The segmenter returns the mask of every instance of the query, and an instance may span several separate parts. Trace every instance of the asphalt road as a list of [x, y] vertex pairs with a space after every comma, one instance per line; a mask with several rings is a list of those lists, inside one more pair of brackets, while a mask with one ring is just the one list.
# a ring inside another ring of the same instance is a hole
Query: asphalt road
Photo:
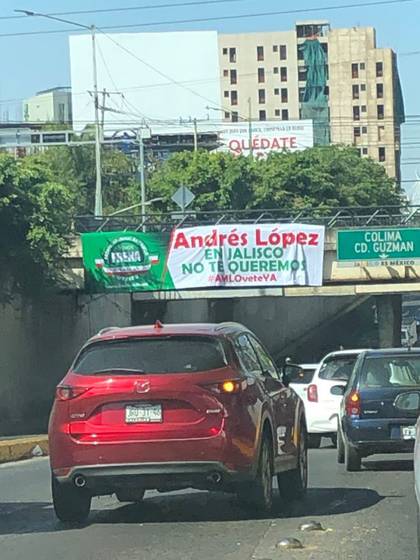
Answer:
[[[304, 503], [288, 506], [278, 501], [276, 514], [270, 518], [260, 518], [240, 508], [233, 496], [200, 492], [183, 492], [168, 494], [148, 493], [142, 505], [123, 505], [110, 497], [95, 499], [88, 525], [65, 527], [55, 520], [51, 504], [48, 460], [44, 458], [0, 466], [0, 560], [170, 560], [266, 560], [270, 559], [315, 560], [416, 560], [416, 527], [411, 456], [399, 456], [397, 461], [389, 461], [389, 457], [379, 456], [365, 461], [363, 473], [347, 473], [335, 463], [335, 450], [324, 448], [310, 452], [310, 490]], [[300, 551], [283, 550], [275, 547], [283, 537], [298, 537], [306, 547]], [[319, 521], [326, 530], [322, 532], [301, 533], [299, 524], [312, 519]]]

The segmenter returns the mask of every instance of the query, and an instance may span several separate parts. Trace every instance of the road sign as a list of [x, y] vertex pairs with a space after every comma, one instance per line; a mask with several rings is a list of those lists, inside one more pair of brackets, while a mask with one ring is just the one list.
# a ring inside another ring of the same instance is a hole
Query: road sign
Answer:
[[411, 261], [420, 260], [420, 228], [385, 228], [383, 229], [343, 230], [337, 232], [337, 261], [357, 262], [364, 261], [375, 261], [379, 264], [390, 261]]
[[173, 202], [175, 202], [181, 209], [183, 211], [190, 205], [195, 198], [195, 196], [186, 186], [181, 186], [175, 193], [172, 197]]

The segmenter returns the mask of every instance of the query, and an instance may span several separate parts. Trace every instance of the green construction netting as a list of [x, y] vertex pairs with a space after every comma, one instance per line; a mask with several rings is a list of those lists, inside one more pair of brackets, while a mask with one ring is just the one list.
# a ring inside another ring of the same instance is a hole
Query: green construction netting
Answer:
[[328, 76], [327, 56], [320, 43], [317, 39], [307, 39], [300, 48], [302, 51], [307, 71], [305, 92], [301, 104], [301, 119], [312, 119], [314, 128], [314, 141], [315, 145], [328, 145], [330, 141], [329, 112], [328, 103], [328, 98], [325, 93]]

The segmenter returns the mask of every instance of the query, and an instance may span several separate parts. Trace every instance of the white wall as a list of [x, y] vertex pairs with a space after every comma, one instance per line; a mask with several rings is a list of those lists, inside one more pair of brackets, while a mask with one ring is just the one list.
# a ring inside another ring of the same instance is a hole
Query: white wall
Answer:
[[[217, 31], [198, 32], [146, 33], [135, 33], [113, 34], [108, 36], [97, 33], [97, 46], [98, 88], [110, 91], [118, 90], [124, 94], [126, 103], [118, 96], [113, 95], [107, 102], [107, 106], [124, 111], [131, 111], [134, 115], [127, 116], [106, 112], [106, 123], [141, 122], [142, 116], [154, 119], [207, 118], [206, 105], [220, 106], [220, 94]], [[81, 129], [88, 122], [94, 122], [94, 109], [92, 100], [87, 91], [93, 89], [92, 74], [92, 51], [90, 34], [70, 35], [71, 80], [73, 100], [73, 110], [74, 128]]]

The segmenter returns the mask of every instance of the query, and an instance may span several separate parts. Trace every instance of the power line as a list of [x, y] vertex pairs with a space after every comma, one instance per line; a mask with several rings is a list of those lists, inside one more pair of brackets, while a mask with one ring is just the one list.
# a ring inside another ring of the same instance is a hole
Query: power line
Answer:
[[[388, 5], [394, 5], [420, 1], [418, 0], [377, 0], [375, 1], [329, 6], [312, 8], [289, 10], [232, 15], [185, 19], [181, 20], [160, 21], [143, 23], [115, 25], [113, 26], [103, 26], [102, 30], [130, 29], [166, 25], [220, 21], [257, 18], [260, 17], [270, 17], [282, 15], [331, 11], [364, 7], [370, 7]], [[0, 37], [11, 37], [68, 33], [72, 30], [67, 29], [63, 30], [51, 30], [10, 33], [0, 34]]]
[[[100, 9], [85, 10], [58, 12], [52, 12], [45, 15], [51, 16], [57, 16], [80, 15], [91, 14], [108, 13], [123, 12], [144, 10], [153, 9], [179, 7], [187, 7], [203, 5], [213, 5], [246, 1], [244, 0], [195, 0], [195, 1], [149, 5], [128, 7]], [[25, 14], [21, 16], [1, 16], [0, 20], [7, 20], [28, 18]]]

